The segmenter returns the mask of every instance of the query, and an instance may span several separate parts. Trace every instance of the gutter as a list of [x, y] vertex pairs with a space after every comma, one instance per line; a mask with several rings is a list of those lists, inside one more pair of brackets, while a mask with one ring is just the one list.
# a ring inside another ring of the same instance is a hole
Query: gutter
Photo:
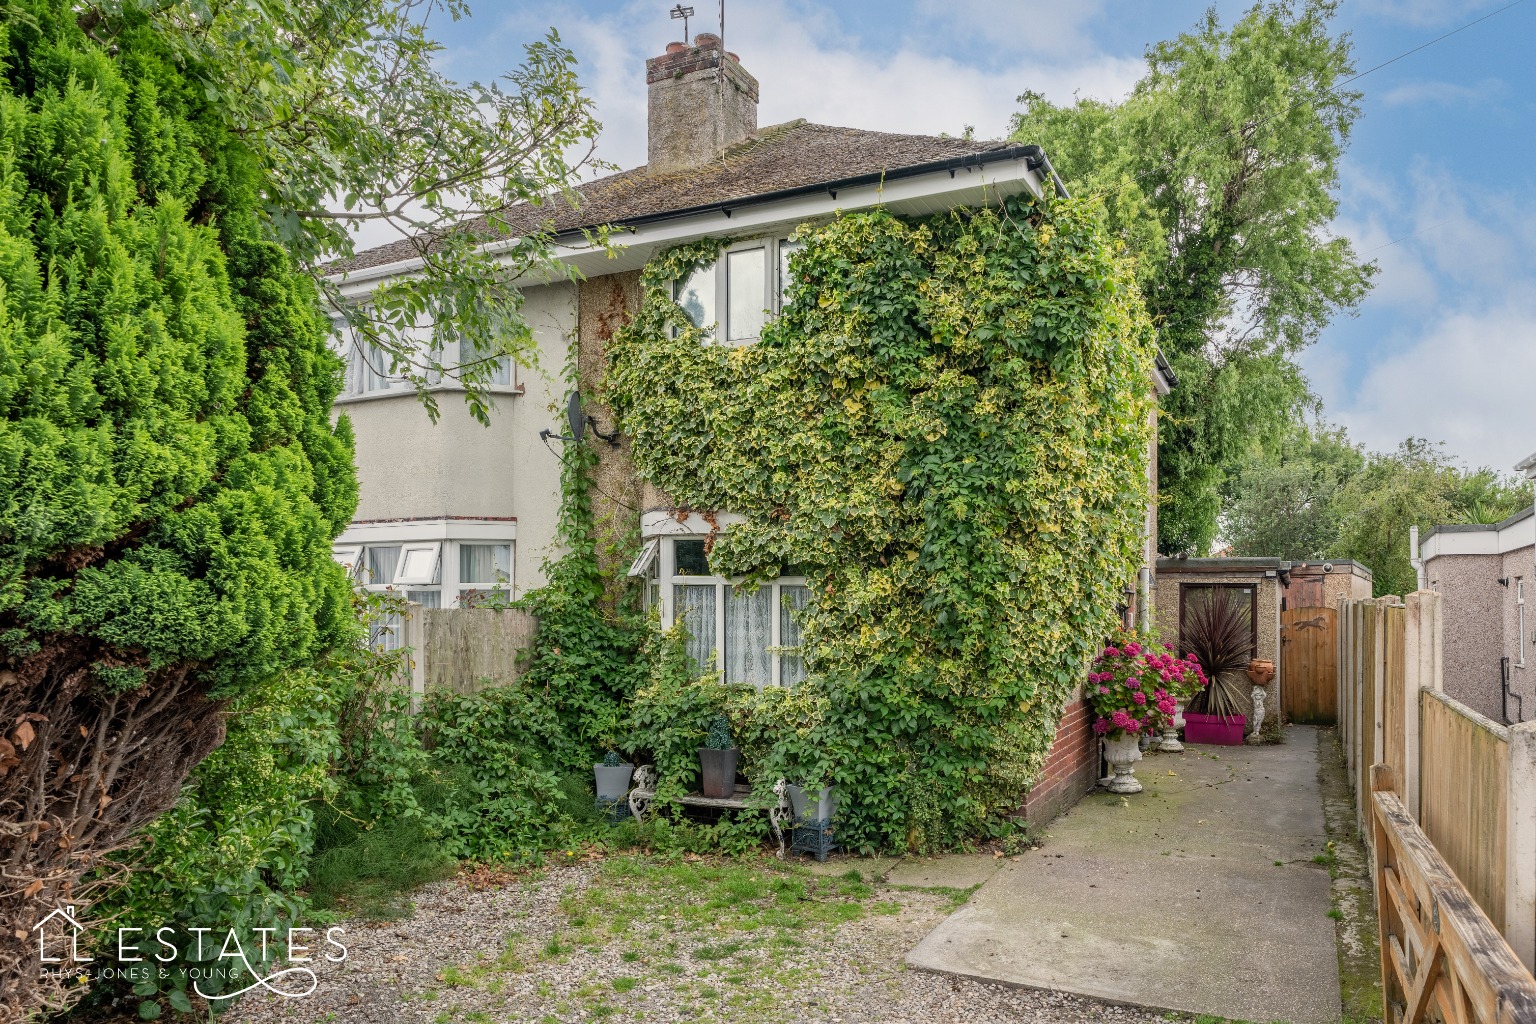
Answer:
[[1068, 192], [1062, 180], [1051, 163], [1043, 148], [1037, 145], [1023, 146], [1026, 160], [1026, 166], [1029, 170], [1037, 172], [1043, 168], [1048, 174], [1055, 187], [1055, 192], [1058, 198], [1069, 198]]

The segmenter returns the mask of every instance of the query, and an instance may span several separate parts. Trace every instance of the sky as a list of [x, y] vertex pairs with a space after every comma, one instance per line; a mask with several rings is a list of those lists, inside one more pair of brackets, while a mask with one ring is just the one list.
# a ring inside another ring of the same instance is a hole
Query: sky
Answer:
[[[1373, 450], [1388, 450], [1410, 435], [1438, 441], [1461, 463], [1506, 471], [1536, 448], [1536, 84], [1529, 48], [1536, 39], [1536, 0], [1459, 0], [1341, 0], [1334, 25], [1351, 36], [1357, 68], [1364, 72], [1486, 15], [1488, 19], [1370, 73], [1355, 84], [1365, 95], [1340, 173], [1340, 213], [1332, 229], [1380, 267], [1374, 289], [1353, 317], [1340, 317], [1299, 358], [1327, 416]], [[1020, 93], [1032, 89], [1059, 103], [1080, 95], [1113, 101], [1124, 96], [1144, 70], [1144, 49], [1192, 27], [1210, 3], [1181, 0], [726, 0], [726, 43], [761, 84], [759, 125], [803, 117], [816, 122], [909, 133], [1004, 135]], [[434, 25], [445, 73], [459, 81], [492, 80], [518, 64], [523, 46], [554, 27], [580, 60], [580, 76], [604, 125], [599, 156], [624, 168], [645, 163], [645, 61], [682, 34], [667, 12], [675, 0], [470, 0], [471, 18]], [[718, 2], [695, 0], [690, 32], [718, 31]], [[1250, 5], [1217, 0], [1215, 9], [1228, 24]]]

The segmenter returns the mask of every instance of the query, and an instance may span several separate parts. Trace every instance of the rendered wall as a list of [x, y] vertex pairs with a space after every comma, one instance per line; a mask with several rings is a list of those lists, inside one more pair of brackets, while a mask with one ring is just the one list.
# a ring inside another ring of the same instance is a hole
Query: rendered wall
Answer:
[[1495, 721], [1502, 721], [1500, 658], [1505, 653], [1505, 589], [1496, 582], [1502, 573], [1502, 557], [1495, 554], [1454, 554], [1429, 558], [1424, 567], [1427, 586], [1443, 595], [1443, 665], [1444, 691], [1459, 702]]

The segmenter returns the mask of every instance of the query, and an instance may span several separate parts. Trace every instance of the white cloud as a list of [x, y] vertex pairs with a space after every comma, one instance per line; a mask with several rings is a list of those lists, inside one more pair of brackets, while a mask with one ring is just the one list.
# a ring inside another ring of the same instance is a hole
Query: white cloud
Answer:
[[1472, 85], [1467, 85], [1435, 80], [1426, 80], [1407, 83], [1391, 89], [1381, 95], [1381, 100], [1389, 107], [1429, 104], [1447, 105], [1470, 104], [1484, 102], [1504, 92], [1507, 86], [1501, 80], [1489, 78]]
[[1389, 449], [1408, 436], [1421, 436], [1446, 443], [1447, 450], [1469, 466], [1488, 465], [1505, 472], [1536, 447], [1536, 294], [1536, 290], [1528, 289], [1509, 295], [1492, 307], [1454, 310], [1426, 324], [1421, 332], [1370, 367], [1350, 403], [1330, 406], [1329, 417], [1346, 426], [1354, 438], [1376, 449]]

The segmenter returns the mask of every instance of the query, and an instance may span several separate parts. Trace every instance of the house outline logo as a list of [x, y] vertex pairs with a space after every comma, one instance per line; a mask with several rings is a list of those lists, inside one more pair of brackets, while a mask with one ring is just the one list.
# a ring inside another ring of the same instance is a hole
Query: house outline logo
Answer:
[[95, 958], [80, 955], [78, 947], [79, 936], [85, 927], [75, 918], [75, 905], [69, 905], [65, 907], [57, 907], [37, 923], [32, 930], [38, 933], [39, 955], [41, 963], [65, 963], [64, 957], [48, 957], [47, 952], [47, 936], [45, 925], [56, 917], [62, 916], [72, 929], [70, 940], [70, 961], [77, 963], [91, 963]]

